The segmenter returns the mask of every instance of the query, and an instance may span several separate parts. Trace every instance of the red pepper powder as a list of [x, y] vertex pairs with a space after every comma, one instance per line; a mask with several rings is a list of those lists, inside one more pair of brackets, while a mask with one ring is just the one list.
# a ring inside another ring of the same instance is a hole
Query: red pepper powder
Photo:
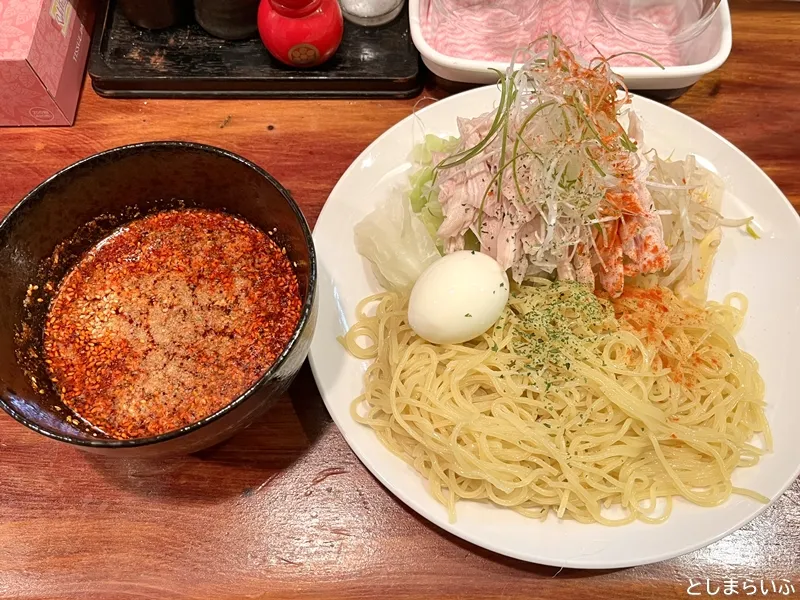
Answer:
[[161, 212], [129, 223], [93, 247], [64, 278], [49, 309], [44, 331], [45, 361], [63, 402], [78, 415], [113, 438], [126, 439], [158, 435], [189, 425], [223, 408], [255, 383], [271, 366], [291, 338], [300, 318], [302, 305], [296, 276], [284, 251], [266, 234], [240, 218], [208, 210], [188, 209]]
[[[616, 316], [622, 327], [636, 333], [644, 343], [654, 349], [662, 367], [670, 369], [669, 377], [674, 381], [692, 389], [693, 383], [686, 378], [685, 366], [692, 362], [697, 365], [703, 360], [694, 353], [694, 348], [682, 338], [675, 339], [675, 328], [696, 326], [705, 327], [707, 322], [707, 315], [702, 309], [680, 301], [666, 288], [638, 288], [627, 285], [621, 296], [612, 300]], [[676, 309], [671, 311], [668, 304], [676, 303]]]

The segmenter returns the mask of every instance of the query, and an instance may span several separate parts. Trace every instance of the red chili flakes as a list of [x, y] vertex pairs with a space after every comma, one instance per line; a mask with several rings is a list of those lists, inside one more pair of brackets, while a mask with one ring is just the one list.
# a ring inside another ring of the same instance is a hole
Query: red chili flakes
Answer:
[[157, 435], [191, 424], [223, 408], [255, 383], [269, 368], [288, 343], [300, 319], [302, 305], [296, 276], [284, 250], [265, 234], [240, 218], [212, 211], [190, 209], [163, 212], [131, 222], [95, 246], [65, 277], [49, 310], [44, 333], [45, 359], [65, 405], [113, 438], [126, 439]]
[[707, 317], [703, 310], [678, 300], [668, 289], [655, 287], [651, 288], [638, 288], [627, 285], [622, 295], [618, 298], [612, 299], [615, 314], [622, 327], [635, 333], [644, 343], [655, 351], [656, 360], [661, 367], [670, 369], [669, 377], [675, 382], [691, 389], [694, 384], [691, 377], [688, 378], [684, 368], [692, 364], [697, 365], [703, 360], [694, 353], [693, 347], [681, 334], [681, 328], [688, 326], [705, 326]]
[[637, 195], [629, 191], [612, 191], [610, 190], [606, 192], [606, 200], [616, 209], [623, 213], [637, 215], [643, 214], [643, 209]]

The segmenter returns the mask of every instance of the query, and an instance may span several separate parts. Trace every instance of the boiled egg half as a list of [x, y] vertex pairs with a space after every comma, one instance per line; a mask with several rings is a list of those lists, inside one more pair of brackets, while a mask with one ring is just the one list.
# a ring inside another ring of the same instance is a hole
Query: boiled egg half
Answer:
[[413, 286], [409, 301], [408, 316], [409, 324], [416, 334], [429, 342], [437, 344], [457, 344], [476, 338], [493, 326], [503, 312], [509, 297], [509, 281], [506, 273], [498, 263], [488, 255], [475, 251], [459, 251], [447, 255], [430, 265], [421, 275]]

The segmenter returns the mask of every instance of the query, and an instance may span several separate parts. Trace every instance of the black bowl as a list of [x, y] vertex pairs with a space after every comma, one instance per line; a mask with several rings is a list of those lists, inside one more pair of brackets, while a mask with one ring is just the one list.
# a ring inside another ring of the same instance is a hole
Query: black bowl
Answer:
[[[193, 452], [222, 441], [260, 417], [287, 388], [307, 356], [315, 323], [316, 262], [311, 234], [305, 218], [287, 190], [260, 167], [236, 155], [213, 147], [181, 142], [156, 142], [126, 146], [97, 154], [62, 170], [29, 193], [0, 223], [0, 406], [15, 419], [44, 436], [111, 455], [161, 456]], [[217, 412], [196, 423], [159, 436], [127, 440], [114, 440], [78, 421], [60, 401], [41, 362], [42, 327], [49, 300], [44, 282], [60, 280], [83, 253], [114, 229], [137, 216], [176, 207], [199, 207], [236, 214], [265, 231], [277, 228], [275, 239], [286, 248], [289, 258], [294, 261], [303, 303], [301, 318], [292, 339], [268, 372], [245, 393]], [[29, 286], [42, 284], [36, 292], [43, 302], [24, 303]], [[59, 260], [51, 260], [57, 245]]]

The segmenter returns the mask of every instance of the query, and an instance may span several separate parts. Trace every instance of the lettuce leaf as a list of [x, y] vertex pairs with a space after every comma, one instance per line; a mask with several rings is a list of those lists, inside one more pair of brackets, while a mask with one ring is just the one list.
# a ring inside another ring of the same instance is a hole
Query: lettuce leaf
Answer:
[[357, 251], [371, 263], [373, 271], [380, 284], [388, 291], [408, 291], [423, 271], [441, 256], [426, 227], [420, 219], [412, 213], [410, 204], [403, 194], [394, 194], [355, 226], [355, 242]]

